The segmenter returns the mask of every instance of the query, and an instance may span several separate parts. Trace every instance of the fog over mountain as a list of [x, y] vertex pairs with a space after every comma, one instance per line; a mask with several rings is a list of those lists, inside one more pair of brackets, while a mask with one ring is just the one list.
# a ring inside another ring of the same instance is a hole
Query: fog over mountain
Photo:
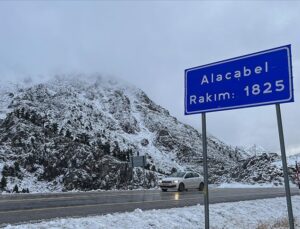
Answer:
[[[43, 83], [50, 75], [82, 72], [88, 74], [99, 72], [104, 75], [115, 76], [127, 81], [141, 89], [156, 103], [169, 110], [172, 116], [200, 130], [200, 115], [184, 116], [184, 70], [189, 68], [288, 44], [292, 44], [292, 59], [296, 102], [282, 105], [282, 114], [287, 154], [300, 153], [300, 125], [297, 120], [300, 115], [299, 101], [300, 67], [299, 52], [300, 22], [299, 18], [300, 1], [228, 1], [72, 1], [0, 1], [0, 81], [14, 80], [21, 82], [25, 78], [27, 82], [31, 78]], [[275, 106], [260, 107], [211, 113], [207, 114], [207, 131], [231, 145], [262, 145], [265, 149], [279, 153], [280, 151], [275, 111]]]

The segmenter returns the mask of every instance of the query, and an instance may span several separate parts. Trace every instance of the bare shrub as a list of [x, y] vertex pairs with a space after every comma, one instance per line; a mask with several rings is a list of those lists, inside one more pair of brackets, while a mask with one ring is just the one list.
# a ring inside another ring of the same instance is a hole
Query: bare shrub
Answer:
[[[287, 217], [283, 218], [281, 218], [276, 220], [275, 222], [263, 223], [264, 222], [259, 223], [257, 227], [255, 228], [258, 229], [284, 229], [289, 228], [289, 221]], [[297, 219], [296, 221], [296, 217], [294, 220], [295, 222], [295, 226], [299, 225], [298, 224]]]

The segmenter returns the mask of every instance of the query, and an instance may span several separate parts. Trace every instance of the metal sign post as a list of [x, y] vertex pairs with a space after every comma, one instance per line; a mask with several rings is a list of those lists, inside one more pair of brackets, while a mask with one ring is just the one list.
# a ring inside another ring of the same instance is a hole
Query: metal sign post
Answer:
[[131, 163], [128, 165], [131, 165], [132, 171], [132, 182], [134, 182], [134, 169], [133, 171], [134, 167], [133, 157], [131, 157]]
[[145, 167], [145, 156], [143, 156], [143, 173], [144, 177], [143, 186], [145, 187], [146, 182], [146, 178]]
[[206, 114], [204, 113], [202, 113], [202, 137], [203, 155], [203, 162], [204, 180], [204, 197], [205, 215], [205, 229], [209, 229], [209, 205], [208, 186], [208, 175], [207, 156], [207, 148], [206, 129]]
[[276, 109], [278, 128], [279, 136], [281, 152], [282, 161], [284, 177], [285, 188], [288, 213], [290, 229], [294, 229], [294, 219], [293, 215], [291, 198], [289, 182], [288, 171], [286, 157], [285, 147], [283, 130], [282, 121], [281, 115], [280, 104], [276, 104]]
[[144, 178], [143, 182], [143, 186], [145, 186], [146, 175], [145, 168], [146, 160], [146, 156], [134, 156], [130, 158], [130, 162], [129, 165], [132, 169], [132, 178], [133, 176], [133, 168], [136, 167], [143, 167], [143, 176]]

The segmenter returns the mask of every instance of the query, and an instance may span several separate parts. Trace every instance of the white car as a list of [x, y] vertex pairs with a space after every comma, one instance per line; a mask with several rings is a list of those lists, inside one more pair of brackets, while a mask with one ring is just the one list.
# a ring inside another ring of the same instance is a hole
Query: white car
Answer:
[[168, 189], [177, 190], [181, 192], [182, 191], [189, 189], [195, 188], [201, 191], [203, 191], [204, 187], [204, 181], [203, 176], [197, 173], [193, 172], [176, 172], [165, 178], [159, 181], [159, 185], [162, 191], [167, 191]]

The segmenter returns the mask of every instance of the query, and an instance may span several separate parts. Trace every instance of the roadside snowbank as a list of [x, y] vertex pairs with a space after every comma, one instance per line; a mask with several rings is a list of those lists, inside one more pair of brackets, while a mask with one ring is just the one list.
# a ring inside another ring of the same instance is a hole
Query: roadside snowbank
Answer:
[[[284, 188], [284, 185], [277, 185], [277, 186], [271, 183], [253, 184], [235, 183], [223, 183], [219, 185], [210, 186], [213, 188]], [[289, 182], [291, 188], [297, 188], [297, 185], [290, 182], [290, 184]]]
[[[154, 210], [144, 211], [137, 209], [132, 212], [109, 214], [108, 215], [80, 218], [71, 218], [59, 219], [33, 224], [26, 224], [15, 226], [6, 226], [6, 229], [32, 229], [37, 228], [41, 229], [56, 228], [63, 228], [78, 229], [76, 228], [94, 229], [98, 228], [105, 229], [138, 229], [142, 228], [147, 229], [159, 228], [164, 229], [176, 228], [195, 229], [204, 228], [204, 207], [197, 204], [197, 206], [159, 210]], [[215, 229], [227, 229], [256, 228], [261, 224], [273, 225], [278, 220], [287, 218], [286, 198], [275, 198], [273, 199], [267, 199], [251, 201], [245, 201], [233, 203], [228, 203], [214, 204], [210, 205], [210, 228]], [[293, 196], [292, 200], [294, 216], [296, 219], [296, 228], [300, 228], [300, 196]]]

